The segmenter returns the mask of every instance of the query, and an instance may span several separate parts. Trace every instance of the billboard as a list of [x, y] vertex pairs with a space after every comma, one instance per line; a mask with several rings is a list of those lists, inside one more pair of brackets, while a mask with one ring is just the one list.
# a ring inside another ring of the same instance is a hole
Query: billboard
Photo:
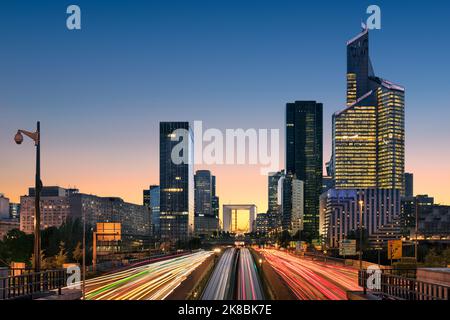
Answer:
[[117, 241], [121, 240], [121, 223], [97, 223], [97, 240], [100, 241]]
[[401, 259], [402, 257], [402, 240], [389, 240], [388, 243], [388, 259], [392, 260], [397, 259]]

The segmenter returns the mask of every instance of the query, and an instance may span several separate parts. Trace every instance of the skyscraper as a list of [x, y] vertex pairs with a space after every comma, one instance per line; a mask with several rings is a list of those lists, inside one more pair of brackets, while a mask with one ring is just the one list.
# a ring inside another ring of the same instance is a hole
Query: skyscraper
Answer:
[[160, 187], [156, 185], [151, 185], [149, 191], [148, 189], [149, 197], [148, 202], [148, 206], [150, 209], [151, 217], [152, 235], [157, 239], [161, 238], [160, 237]]
[[143, 205], [149, 209], [151, 220], [151, 233], [153, 237], [159, 239], [160, 237], [160, 187], [156, 185], [152, 185], [147, 189], [143, 190]]
[[281, 219], [282, 231], [288, 231], [293, 236], [304, 229], [304, 182], [295, 178], [293, 174], [289, 174], [284, 176], [279, 180], [281, 201], [281, 209], [282, 215]]
[[213, 232], [218, 230], [218, 217], [215, 212], [217, 207], [215, 196], [215, 178], [209, 170], [198, 170], [195, 175], [194, 179], [195, 185], [195, 230], [196, 234], [201, 235], [211, 234]]
[[281, 216], [280, 207], [278, 203], [278, 185], [280, 178], [284, 177], [284, 170], [282, 171], [269, 173], [268, 178], [268, 209], [267, 214], [268, 228], [273, 229], [279, 227], [281, 223]]
[[333, 157], [331, 161], [336, 189], [380, 188], [404, 190], [404, 143], [405, 139], [404, 128], [404, 88], [393, 83], [375, 76], [369, 54], [369, 31], [365, 29], [355, 37], [347, 42], [347, 107], [333, 115]]
[[[329, 245], [337, 247], [349, 231], [354, 231], [361, 226], [368, 231], [370, 244], [375, 246], [386, 245], [386, 240], [397, 239], [401, 236], [401, 225], [400, 212], [401, 194], [404, 190], [404, 142], [405, 138], [404, 125], [404, 88], [393, 83], [375, 76], [369, 53], [369, 30], [365, 29], [347, 43], [347, 104], [346, 108], [334, 114], [332, 120], [333, 125], [332, 158], [327, 165], [327, 171], [334, 176], [334, 189], [328, 190], [321, 200], [321, 234], [330, 241]], [[358, 211], [364, 211], [363, 221], [359, 222]], [[357, 208], [361, 200], [363, 208]]]
[[220, 227], [219, 222], [219, 216], [220, 200], [216, 193], [216, 176], [212, 176], [212, 211], [215, 218], [218, 222], [218, 228]]
[[195, 217], [202, 216], [212, 216], [212, 178], [210, 170], [198, 170], [194, 176], [195, 194]]
[[194, 230], [194, 201], [193, 156], [193, 136], [192, 131], [188, 122], [160, 122], [160, 230], [162, 239], [168, 241], [186, 241], [191, 237]]
[[404, 177], [405, 181], [405, 197], [413, 197], [414, 195], [414, 191], [413, 184], [414, 178], [412, 173], [405, 173]]
[[314, 101], [297, 101], [293, 103], [286, 104], [286, 170], [287, 175], [292, 174], [295, 178], [304, 182], [304, 234], [306, 238], [317, 239], [319, 234], [319, 199], [322, 192], [322, 181], [323, 165], [322, 161], [323, 141], [323, 105]]

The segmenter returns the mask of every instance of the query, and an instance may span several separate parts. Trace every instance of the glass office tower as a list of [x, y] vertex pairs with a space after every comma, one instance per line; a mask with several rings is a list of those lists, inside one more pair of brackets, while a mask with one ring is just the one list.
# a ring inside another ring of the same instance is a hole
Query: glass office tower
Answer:
[[195, 233], [198, 235], [211, 235], [214, 231], [218, 231], [219, 223], [217, 208], [218, 210], [218, 200], [215, 195], [215, 178], [209, 170], [198, 170], [194, 176], [195, 188]]
[[150, 186], [149, 195], [149, 205], [151, 213], [152, 229], [153, 236], [157, 239], [160, 239], [160, 187], [155, 185], [151, 185], [153, 186]]
[[304, 215], [303, 234], [306, 239], [317, 239], [319, 235], [319, 199], [322, 192], [323, 154], [323, 105], [314, 101], [297, 101], [286, 105], [286, 175], [293, 174], [295, 178], [304, 182]]
[[[193, 164], [193, 136], [192, 131], [188, 122], [160, 122], [160, 232], [162, 240], [173, 242], [179, 241], [187, 241], [192, 236], [194, 228], [194, 197]], [[176, 162], [181, 159], [180, 163]]]
[[347, 43], [347, 107], [333, 115], [333, 154], [331, 162], [333, 175], [336, 189], [361, 189], [365, 188], [404, 189], [404, 147], [405, 143], [404, 116], [404, 88], [388, 81], [375, 76], [369, 54], [369, 33], [367, 28]]
[[219, 216], [220, 200], [216, 193], [216, 176], [212, 176], [212, 211], [214, 216], [217, 220], [218, 226], [217, 225], [218, 229], [220, 227], [219, 222]]
[[280, 179], [285, 176], [284, 170], [281, 171], [269, 173], [268, 178], [268, 201], [267, 220], [268, 228], [271, 230], [277, 228], [281, 226], [281, 209], [278, 203], [279, 194], [278, 193], [278, 184]]

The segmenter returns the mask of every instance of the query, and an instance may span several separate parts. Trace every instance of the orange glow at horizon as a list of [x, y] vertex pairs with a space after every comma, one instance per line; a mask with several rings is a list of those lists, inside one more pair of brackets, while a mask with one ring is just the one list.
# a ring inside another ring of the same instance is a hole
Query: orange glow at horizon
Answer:
[[[158, 151], [152, 148], [136, 157], [135, 146], [129, 145], [122, 148], [120, 153], [114, 155], [112, 151], [88, 148], [84, 150], [70, 150], [62, 146], [48, 151], [44, 147], [42, 157], [42, 180], [45, 185], [57, 185], [63, 187], [77, 187], [82, 193], [93, 194], [100, 196], [115, 196], [123, 198], [127, 202], [142, 204], [142, 190], [153, 184], [159, 185], [159, 156]], [[267, 211], [267, 176], [261, 175], [259, 166], [241, 165], [218, 165], [208, 166], [204, 165], [194, 168], [210, 170], [217, 178], [217, 194], [220, 199], [220, 213], [224, 204], [256, 204], [258, 213]], [[433, 146], [422, 145], [420, 154], [417, 150], [408, 152], [406, 171], [414, 173], [414, 194], [427, 194], [434, 197], [436, 203], [445, 204], [450, 204], [450, 171], [448, 165], [448, 156], [444, 150], [437, 157], [425, 157], [424, 154], [431, 154]], [[31, 144], [24, 147], [13, 146], [1, 155], [0, 178], [0, 191], [13, 202], [20, 202], [20, 196], [28, 194], [28, 187], [34, 186], [34, 149]], [[329, 157], [325, 153], [324, 160]]]

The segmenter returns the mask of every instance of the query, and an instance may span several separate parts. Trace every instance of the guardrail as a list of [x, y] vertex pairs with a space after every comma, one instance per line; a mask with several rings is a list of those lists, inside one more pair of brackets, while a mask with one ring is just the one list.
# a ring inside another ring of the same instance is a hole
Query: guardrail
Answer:
[[[387, 299], [412, 300], [449, 300], [450, 294], [450, 286], [436, 284], [419, 281], [415, 279], [400, 276], [393, 274], [391, 269], [388, 273], [384, 270], [379, 274], [370, 273], [365, 270], [359, 270], [358, 277], [359, 285], [364, 288], [364, 292], [368, 291]], [[369, 287], [367, 284], [368, 280], [375, 285]]]
[[61, 294], [61, 289], [66, 286], [67, 280], [67, 275], [66, 270], [62, 269], [56, 270], [47, 270], [36, 273], [34, 272], [25, 271], [21, 274], [0, 278], [0, 300], [7, 300], [23, 298], [32, 298], [34, 295], [46, 293], [52, 290], [57, 290], [59, 295]]

